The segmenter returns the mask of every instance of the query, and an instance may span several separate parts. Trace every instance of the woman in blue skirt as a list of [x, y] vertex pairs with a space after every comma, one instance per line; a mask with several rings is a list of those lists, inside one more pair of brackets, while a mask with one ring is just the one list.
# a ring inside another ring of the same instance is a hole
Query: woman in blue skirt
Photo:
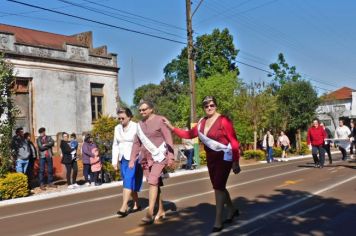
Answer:
[[[112, 154], [112, 164], [116, 171], [118, 168], [118, 163], [120, 163], [121, 174], [123, 181], [123, 200], [122, 205], [120, 209], [117, 213], [120, 217], [126, 217], [130, 213], [140, 211], [141, 209], [138, 202], [138, 192], [140, 191], [142, 184], [143, 173], [141, 165], [136, 160], [134, 168], [130, 169], [128, 165], [130, 160], [130, 156], [133, 143], [137, 130], [137, 123], [131, 121], [132, 116], [132, 112], [128, 108], [122, 109], [123, 108], [117, 110], [118, 117], [120, 124], [115, 127]], [[132, 195], [133, 203], [132, 209], [128, 207], [128, 202]]]

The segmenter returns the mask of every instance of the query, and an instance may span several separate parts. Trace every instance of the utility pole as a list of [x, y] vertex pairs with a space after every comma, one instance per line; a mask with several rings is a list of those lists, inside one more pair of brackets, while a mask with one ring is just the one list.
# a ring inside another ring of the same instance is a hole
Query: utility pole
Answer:
[[186, 12], [187, 32], [187, 37], [188, 45], [187, 43], [188, 63], [188, 68], [190, 87], [190, 92], [191, 106], [190, 117], [191, 123], [197, 122], [196, 121], [196, 106], [195, 85], [195, 70], [194, 65], [193, 38], [192, 21], [191, 6], [191, 2], [190, 0], [186, 0]]

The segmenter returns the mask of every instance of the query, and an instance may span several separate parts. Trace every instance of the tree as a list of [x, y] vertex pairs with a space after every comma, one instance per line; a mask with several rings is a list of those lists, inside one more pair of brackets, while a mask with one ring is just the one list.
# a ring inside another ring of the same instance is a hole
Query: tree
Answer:
[[272, 87], [274, 91], [278, 91], [285, 83], [293, 81], [295, 82], [301, 78], [300, 74], [296, 72], [296, 67], [294, 66], [290, 67], [286, 61], [283, 54], [281, 52], [278, 56], [278, 59], [276, 63], [270, 64], [269, 68], [270, 67], [274, 72], [275, 73], [267, 75], [270, 77], [273, 77]]
[[[194, 52], [196, 64], [196, 70], [197, 78], [207, 78], [216, 74], [224, 74], [230, 71], [234, 71], [238, 75], [238, 70], [234, 61], [235, 61], [238, 52], [235, 48], [232, 36], [226, 28], [221, 31], [218, 29], [213, 30], [212, 34], [207, 34], [197, 37], [194, 47]], [[189, 80], [187, 58], [187, 48], [185, 47], [178, 56], [165, 66], [164, 69], [165, 78], [181, 82], [184, 84], [189, 84]]]
[[315, 113], [320, 101], [315, 90], [312, 86], [310, 82], [303, 80], [299, 80], [297, 81], [291, 81], [286, 83], [282, 86], [278, 92], [277, 97], [278, 110], [279, 114], [282, 114], [282, 119], [285, 126], [290, 133], [294, 133], [297, 131], [297, 149], [298, 151], [300, 146], [301, 140], [300, 135], [300, 131], [307, 128], [312, 120], [315, 116]]
[[11, 167], [11, 147], [12, 133], [15, 123], [15, 118], [17, 110], [14, 106], [11, 95], [13, 94], [11, 89], [15, 80], [13, 70], [13, 66], [5, 60], [3, 55], [0, 54], [0, 109], [0, 177], [3, 177], [6, 173], [10, 171]]

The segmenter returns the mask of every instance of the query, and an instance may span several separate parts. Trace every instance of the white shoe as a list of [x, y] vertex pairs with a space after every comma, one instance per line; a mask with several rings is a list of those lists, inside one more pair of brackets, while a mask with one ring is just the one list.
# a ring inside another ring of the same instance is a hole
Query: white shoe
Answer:
[[68, 185], [68, 187], [66, 188], [70, 189], [74, 189], [74, 185]]
[[76, 183], [72, 185], [75, 187], [76, 188], [81, 187]]
[[85, 186], [90, 186], [90, 184], [91, 183], [87, 182], [86, 181]]

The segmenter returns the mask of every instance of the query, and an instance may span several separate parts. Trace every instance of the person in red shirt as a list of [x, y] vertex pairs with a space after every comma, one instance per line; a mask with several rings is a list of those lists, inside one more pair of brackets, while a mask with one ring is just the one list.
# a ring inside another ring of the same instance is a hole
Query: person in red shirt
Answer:
[[[239, 143], [231, 120], [225, 116], [217, 112], [217, 100], [212, 96], [206, 96], [202, 103], [206, 116], [199, 121], [197, 125], [190, 130], [185, 130], [173, 127], [168, 120], [164, 121], [169, 128], [179, 137], [187, 139], [191, 139], [199, 136], [200, 140], [204, 143], [204, 148], [206, 152], [208, 171], [214, 189], [216, 204], [216, 213], [214, 226], [211, 232], [220, 232], [223, 228], [223, 224], [229, 224], [233, 222], [233, 218], [239, 215], [239, 212], [232, 203], [229, 192], [226, 188], [226, 184], [231, 170], [236, 174], [241, 171], [239, 164]], [[227, 218], [223, 221], [223, 215], [224, 203], [227, 207]]]
[[[325, 140], [327, 136], [326, 132], [325, 131], [321, 125], [320, 127], [320, 122], [317, 118], [313, 120], [313, 126], [308, 129], [307, 138], [307, 143], [309, 147], [312, 151], [312, 154], [314, 161], [315, 168], [322, 168], [324, 167], [325, 157], [325, 150], [323, 146]], [[319, 153], [319, 157], [318, 159], [318, 155]]]

